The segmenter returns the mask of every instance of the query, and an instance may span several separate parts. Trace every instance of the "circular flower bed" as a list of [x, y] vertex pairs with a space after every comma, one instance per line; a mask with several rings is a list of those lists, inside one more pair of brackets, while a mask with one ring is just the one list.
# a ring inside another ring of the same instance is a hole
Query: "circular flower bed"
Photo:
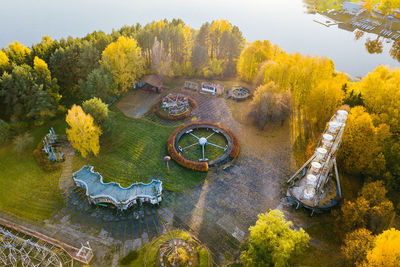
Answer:
[[163, 119], [168, 120], [179, 120], [184, 119], [190, 117], [192, 110], [197, 107], [197, 102], [192, 98], [188, 96], [181, 94], [169, 94], [158, 101], [154, 107], [154, 111], [156, 115]]
[[199, 262], [197, 249], [197, 245], [193, 241], [189, 239], [186, 240], [178, 238], [173, 239], [169, 240], [160, 246], [159, 251], [159, 256], [160, 266], [172, 267], [183, 266], [198, 266]]
[[[239, 154], [240, 148], [239, 142], [236, 136], [228, 129], [218, 124], [207, 122], [194, 122], [178, 128], [171, 134], [168, 140], [168, 153], [177, 163], [187, 168], [199, 171], [208, 171], [209, 167], [218, 166], [236, 158]], [[189, 143], [190, 138], [192, 139]]]

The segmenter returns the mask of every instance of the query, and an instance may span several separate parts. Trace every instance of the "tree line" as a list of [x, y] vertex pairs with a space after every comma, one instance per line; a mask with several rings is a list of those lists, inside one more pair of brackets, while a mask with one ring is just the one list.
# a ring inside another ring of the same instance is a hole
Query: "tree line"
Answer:
[[0, 119], [7, 122], [24, 121], [28, 120], [40, 122], [64, 112], [71, 105], [97, 96], [104, 102], [108, 103], [113, 97], [126, 91], [142, 76], [149, 73], [155, 73], [165, 76], [227, 77], [236, 74], [236, 62], [245, 43], [241, 31], [226, 20], [216, 20], [210, 23], [204, 23], [200, 29], [194, 29], [179, 19], [154, 22], [144, 25], [125, 26], [108, 34], [101, 31], [96, 31], [81, 38], [71, 38], [55, 40], [45, 35], [40, 43], [27, 47], [15, 41], [0, 51], [0, 103], [3, 107], [0, 112]]
[[343, 143], [339, 155], [339, 161], [346, 172], [361, 175], [366, 179], [383, 179], [390, 190], [400, 190], [400, 115], [399, 111], [400, 95], [398, 88], [400, 81], [400, 69], [389, 69], [389, 67], [379, 66], [360, 81], [352, 81], [346, 74], [335, 71], [334, 64], [329, 58], [304, 56], [298, 53], [288, 54], [276, 46], [272, 46], [269, 41], [257, 41], [252, 43], [243, 50], [238, 60], [237, 69], [238, 75], [245, 81], [254, 83], [257, 87], [252, 102], [253, 110], [251, 115], [258, 125], [264, 126], [270, 121], [283, 120], [291, 114], [297, 114], [301, 119], [301, 127], [308, 138], [308, 145], [312, 152], [320, 134], [326, 123], [339, 107], [345, 108], [350, 112], [343, 139]]
[[[348, 265], [367, 266], [394, 266], [399, 263], [400, 250], [395, 244], [400, 242], [400, 231], [391, 229], [396, 208], [386, 195], [388, 191], [395, 195], [400, 188], [400, 115], [399, 111], [400, 101], [400, 92], [398, 88], [400, 81], [400, 69], [379, 66], [359, 81], [355, 81], [343, 73], [336, 72], [332, 61], [328, 58], [304, 56], [298, 53], [288, 54], [277, 46], [272, 46], [269, 41], [257, 41], [252, 43], [243, 50], [238, 61], [237, 68], [239, 77], [247, 82], [251, 82], [257, 86], [251, 103], [252, 109], [249, 115], [262, 128], [272, 121], [281, 121], [292, 115], [292, 127], [296, 127], [296, 116], [302, 130], [295, 139], [306, 139], [305, 146], [301, 148], [301, 154], [305, 151], [311, 156], [322, 130], [338, 108], [346, 109], [349, 113], [338, 158], [341, 169], [348, 173], [363, 177], [364, 185], [356, 199], [351, 201], [345, 200], [339, 211], [334, 212], [335, 216], [334, 230], [343, 242], [342, 251]], [[244, 262], [248, 261], [246, 252], [242, 255]], [[261, 259], [258, 255], [249, 260]]]

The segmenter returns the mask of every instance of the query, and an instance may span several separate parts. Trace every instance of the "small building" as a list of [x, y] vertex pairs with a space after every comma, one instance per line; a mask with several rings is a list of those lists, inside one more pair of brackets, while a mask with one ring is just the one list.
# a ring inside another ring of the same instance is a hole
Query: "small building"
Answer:
[[343, 3], [342, 7], [342, 11], [345, 13], [356, 16], [362, 13], [363, 11], [363, 7], [362, 3], [347, 2], [347, 1]]
[[142, 78], [139, 82], [135, 83], [134, 88], [139, 88], [143, 90], [152, 92], [157, 93], [161, 93], [163, 89], [163, 85], [161, 77], [160, 77], [156, 75], [147, 75], [143, 77]]
[[184, 88], [187, 89], [195, 91], [198, 91], [199, 89], [199, 84], [195, 82], [187, 81], [185, 81]]
[[204, 82], [201, 84], [201, 88], [200, 93], [210, 94], [215, 95], [220, 95], [224, 94], [224, 85], [211, 83], [209, 82]]

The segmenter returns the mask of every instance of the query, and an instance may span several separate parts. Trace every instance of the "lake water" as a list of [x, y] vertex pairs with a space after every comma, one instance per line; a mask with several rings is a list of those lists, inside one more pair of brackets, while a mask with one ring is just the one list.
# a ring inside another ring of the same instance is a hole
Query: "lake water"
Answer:
[[384, 43], [383, 54], [370, 54], [366, 51], [364, 43], [368, 35], [363, 36], [359, 41], [354, 41], [354, 33], [340, 29], [335, 26], [327, 27], [313, 21], [316, 15], [308, 14], [302, 0], [249, 0], [245, 1], [231, 0], [204, 0], [200, 1], [178, 0], [143, 0], [139, 1], [129, 0], [1, 0], [2, 12], [0, 19], [0, 48], [16, 40], [29, 46], [33, 43], [40, 42], [42, 36], [49, 34], [54, 39], [69, 36], [80, 37], [95, 30], [102, 30], [108, 33], [114, 28], [137, 23], [145, 24], [154, 20], [181, 18], [192, 27], [199, 28], [202, 23], [216, 19], [227, 19], [233, 24], [239, 27], [248, 41], [261, 40], [267, 39], [289, 52], [299, 52], [305, 54], [325, 56], [330, 58], [334, 61], [337, 70], [346, 72], [353, 76], [363, 76], [381, 64], [400, 67], [400, 63], [392, 59], [389, 54], [390, 44]]

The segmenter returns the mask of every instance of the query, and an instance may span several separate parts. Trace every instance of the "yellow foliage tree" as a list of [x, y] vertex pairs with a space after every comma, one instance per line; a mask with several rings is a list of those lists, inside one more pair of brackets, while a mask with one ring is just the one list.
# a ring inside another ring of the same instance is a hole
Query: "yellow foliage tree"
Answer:
[[266, 64], [260, 71], [264, 76], [263, 82], [266, 83], [273, 81], [278, 84], [280, 88], [291, 91], [296, 103], [300, 105], [304, 105], [307, 98], [312, 89], [322, 81], [332, 79], [335, 70], [333, 61], [328, 58], [304, 56], [299, 53], [292, 54], [276, 53], [273, 59], [273, 63]]
[[0, 51], [0, 72], [6, 70], [10, 65], [9, 59], [7, 55], [7, 54], [2, 51]]
[[400, 1], [398, 0], [381, 0], [377, 8], [378, 10], [382, 12], [383, 15], [387, 16], [392, 14], [394, 10], [400, 7]]
[[363, 3], [363, 8], [369, 12], [371, 13], [373, 10], [373, 5], [372, 0], [365, 0], [364, 5]]
[[112, 73], [115, 81], [118, 86], [117, 92], [112, 92], [117, 94], [124, 92], [129, 88], [133, 86], [134, 82], [144, 74], [144, 60], [141, 54], [141, 48], [137, 45], [137, 41], [131, 38], [120, 36], [117, 41], [112, 43], [108, 45], [102, 53], [102, 58], [100, 62], [102, 66]]
[[276, 46], [272, 46], [268, 40], [263, 41], [256, 41], [252, 43], [248, 46], [242, 51], [237, 64], [237, 70], [240, 77], [242, 79], [245, 81], [252, 82], [258, 70], [259, 65], [263, 62], [269, 60], [273, 59], [276, 53], [280, 52], [280, 49]]
[[5, 49], [5, 50], [10, 61], [15, 63], [18, 65], [25, 63], [25, 62], [27, 58], [29, 54], [30, 56], [31, 50], [27, 47], [26, 47], [17, 41], [13, 42], [15, 43], [10, 43]]
[[274, 266], [279, 267], [284, 266], [288, 266], [295, 257], [301, 255], [308, 246], [309, 236], [301, 227], [298, 231], [293, 228], [293, 222], [285, 220], [284, 215], [281, 211], [276, 209], [263, 214], [258, 214], [258, 219], [255, 225], [249, 228], [250, 234], [248, 240], [245, 245], [240, 257], [245, 267], [246, 266]]
[[338, 107], [342, 104], [344, 96], [344, 92], [341, 88], [348, 82], [346, 75], [341, 73], [331, 79], [322, 81], [316, 86], [312, 88], [310, 93], [307, 98], [305, 106], [306, 115], [313, 123], [319, 127], [324, 125], [335, 112]]
[[400, 231], [393, 228], [385, 231], [376, 237], [374, 241], [374, 248], [367, 253], [366, 260], [362, 266], [375, 267], [381, 266], [390, 267], [396, 267], [400, 266]]
[[374, 237], [370, 231], [364, 228], [360, 228], [346, 235], [343, 246], [340, 249], [347, 260], [349, 264], [354, 264], [358, 265], [362, 263], [365, 259], [368, 251], [373, 248], [373, 243]]
[[339, 158], [345, 171], [352, 174], [357, 174], [364, 173], [369, 167], [378, 153], [377, 130], [373, 124], [372, 118], [369, 113], [367, 113], [363, 107], [358, 106], [351, 109], [346, 125], [345, 131], [343, 135], [343, 141], [339, 153]]
[[218, 56], [220, 43], [221, 39], [222, 36], [225, 31], [229, 31], [233, 28], [232, 27], [231, 23], [227, 20], [214, 20], [211, 25], [210, 32], [210, 43], [211, 41], [210, 56], [212, 58], [214, 58]]
[[66, 119], [66, 121], [71, 128], [66, 129], [67, 135], [70, 142], [72, 146], [80, 152], [84, 158], [91, 152], [96, 156], [99, 152], [100, 147], [99, 144], [99, 138], [102, 133], [99, 127], [94, 124], [93, 118], [90, 114], [86, 114], [79, 105], [73, 105], [71, 109], [69, 110]]
[[36, 56], [35, 55], [34, 62], [34, 69], [37, 74], [42, 77], [52, 76], [51, 75], [50, 71], [48, 68], [48, 64], [43, 60]]
[[361, 82], [355, 84], [355, 88], [361, 93], [366, 107], [369, 112], [377, 115], [380, 123], [385, 123], [389, 125], [392, 132], [396, 132], [400, 131], [400, 92], [399, 88], [400, 80], [400, 69], [391, 69], [387, 66], [378, 66], [375, 70], [364, 77]]

